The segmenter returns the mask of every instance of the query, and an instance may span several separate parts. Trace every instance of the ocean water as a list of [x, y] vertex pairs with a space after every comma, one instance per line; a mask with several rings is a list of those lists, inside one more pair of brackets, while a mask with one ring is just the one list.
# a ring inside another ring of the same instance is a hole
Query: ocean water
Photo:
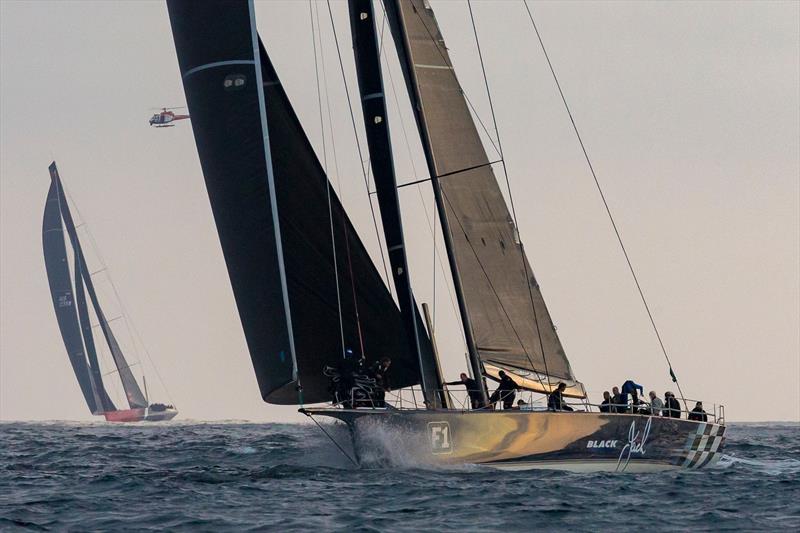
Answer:
[[[573, 474], [547, 471], [501, 472], [474, 466], [450, 469], [420, 469], [411, 464], [356, 469], [314, 425], [176, 422], [165, 424], [0, 423], [0, 531], [74, 530], [268, 531], [312, 530], [323, 531], [461, 531], [744, 530], [800, 531], [800, 426], [791, 424], [730, 425], [725, 457], [713, 469], [647, 474]], [[346, 440], [345, 433], [335, 430], [334, 436]]]

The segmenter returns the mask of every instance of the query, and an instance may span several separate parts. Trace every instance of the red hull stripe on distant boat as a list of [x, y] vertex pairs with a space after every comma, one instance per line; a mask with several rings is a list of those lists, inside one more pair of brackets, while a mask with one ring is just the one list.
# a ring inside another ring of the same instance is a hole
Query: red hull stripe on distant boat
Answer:
[[112, 422], [134, 422], [143, 420], [145, 416], [145, 409], [131, 409], [127, 410], [121, 410], [105, 412], [104, 415], [107, 421]]

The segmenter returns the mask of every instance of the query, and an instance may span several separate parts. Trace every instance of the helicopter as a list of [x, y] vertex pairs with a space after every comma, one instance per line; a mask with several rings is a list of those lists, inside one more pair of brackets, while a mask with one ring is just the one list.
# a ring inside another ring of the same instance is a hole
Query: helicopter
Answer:
[[170, 122], [191, 118], [187, 115], [176, 114], [171, 110], [184, 109], [186, 107], [163, 107], [161, 108], [151, 108], [156, 110], [160, 110], [160, 112], [153, 115], [149, 120], [149, 125], [161, 128], [164, 127], [171, 127], [175, 125]]

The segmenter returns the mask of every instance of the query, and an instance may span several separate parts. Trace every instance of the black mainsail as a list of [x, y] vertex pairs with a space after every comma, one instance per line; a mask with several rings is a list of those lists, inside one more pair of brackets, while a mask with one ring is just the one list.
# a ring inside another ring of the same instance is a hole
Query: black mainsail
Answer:
[[[111, 352], [131, 409], [147, 407], [147, 403], [113, 334], [102, 310], [89, 272], [55, 162], [49, 166], [51, 184], [46, 203], [43, 222], [43, 247], [45, 262], [53, 303], [62, 337], [82, 392], [92, 414], [99, 414], [117, 410], [104, 387], [86, 298], [87, 291], [93, 308]], [[65, 238], [65, 232], [72, 248], [74, 264], [74, 287], [71, 281]]]
[[346, 346], [360, 352], [371, 362], [385, 355], [392, 358], [392, 388], [400, 388], [421, 382], [418, 359], [406, 337], [400, 312], [334, 192], [296, 116], [256, 32], [253, 2], [216, 0], [168, 0], [168, 9], [188, 106], [205, 181], [245, 336], [263, 399], [267, 402], [285, 404], [324, 402], [331, 398], [323, 367], [339, 363]]
[[456, 289], [459, 294], [465, 332], [473, 361], [480, 359], [485, 373], [496, 376], [500, 369], [512, 370], [519, 384], [531, 389], [546, 392], [560, 380], [568, 383], [567, 395], [584, 396], [582, 386], [576, 381], [519, 238], [518, 233], [495, 176], [456, 76], [434, 14], [427, 0], [386, 0], [387, 13], [415, 113], [431, 175]]

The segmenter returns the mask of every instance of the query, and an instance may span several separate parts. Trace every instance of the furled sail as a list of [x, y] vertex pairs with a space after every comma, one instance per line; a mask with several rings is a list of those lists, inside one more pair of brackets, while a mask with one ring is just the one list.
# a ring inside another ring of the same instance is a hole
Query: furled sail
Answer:
[[459, 279], [475, 349], [484, 365], [484, 372], [493, 377], [502, 369], [513, 371], [518, 382], [526, 376], [531, 378], [525, 387], [546, 392], [560, 380], [568, 385], [568, 395], [583, 396], [582, 386], [576, 381], [518, 236], [517, 230], [498, 184], [455, 73], [434, 14], [427, 0], [392, 0], [386, 2], [389, 19], [431, 171], [445, 229], [449, 232], [449, 252], [453, 257], [453, 275]]
[[[76, 290], [82, 290], [77, 279], [78, 273], [88, 294], [101, 329], [110, 351], [125, 392], [128, 403], [131, 408], [142, 408], [147, 407], [147, 402], [141, 390], [101, 308], [82, 249], [68, 204], [62, 192], [60, 207], [62, 219], [73, 249], [76, 265]], [[92, 347], [87, 349], [93, 367], [99, 373], [93, 339], [90, 331], [90, 336], [84, 335], [84, 345], [92, 341]], [[81, 304], [85, 305], [85, 297], [81, 294], [78, 300], [79, 306], [79, 315], [81, 319], [83, 332], [92, 327], [88, 322], [88, 312], [84, 320]], [[63, 191], [59, 174], [54, 161], [49, 168], [51, 179], [58, 184], [59, 191]]]
[[273, 404], [314, 403], [330, 400], [329, 383], [323, 372], [325, 366], [340, 363], [345, 346], [363, 354], [369, 363], [387, 355], [394, 361], [390, 378], [392, 389], [420, 383], [419, 364], [407, 341], [399, 311], [334, 192], [294, 112], [256, 32], [252, 2], [216, 0], [168, 0], [168, 8], [194, 134], [220, 240], [245, 336], [263, 399]]

